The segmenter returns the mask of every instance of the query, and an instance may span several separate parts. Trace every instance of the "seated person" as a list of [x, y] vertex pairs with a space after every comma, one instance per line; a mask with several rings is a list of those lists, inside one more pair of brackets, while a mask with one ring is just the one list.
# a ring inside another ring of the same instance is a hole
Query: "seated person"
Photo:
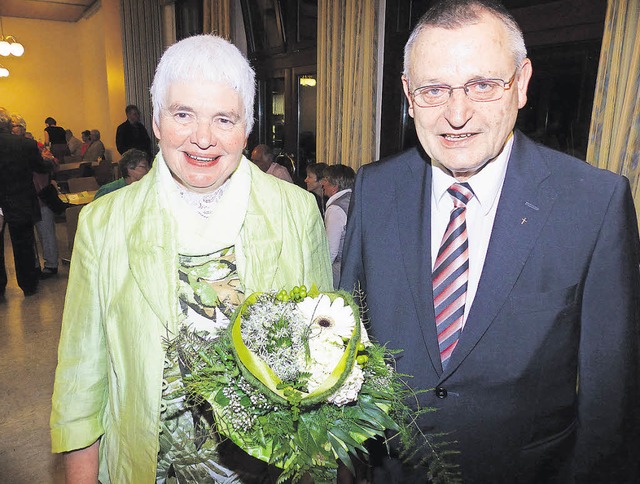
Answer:
[[149, 170], [148, 155], [146, 152], [133, 148], [126, 151], [119, 162], [119, 167], [123, 177], [100, 187], [95, 196], [95, 200], [106, 194], [117, 190], [140, 180], [143, 176], [147, 174]]
[[89, 130], [85, 130], [81, 132], [82, 143], [80, 153], [81, 157], [84, 156], [84, 155], [91, 143], [91, 139], [90, 132]]
[[100, 132], [96, 129], [90, 130], [90, 144], [86, 150], [82, 157], [82, 161], [96, 161], [104, 158], [105, 152], [105, 147], [100, 138]]
[[74, 161], [79, 161], [82, 156], [82, 149], [83, 143], [79, 139], [75, 137], [70, 129], [65, 129], [65, 135], [70, 153], [70, 155]]

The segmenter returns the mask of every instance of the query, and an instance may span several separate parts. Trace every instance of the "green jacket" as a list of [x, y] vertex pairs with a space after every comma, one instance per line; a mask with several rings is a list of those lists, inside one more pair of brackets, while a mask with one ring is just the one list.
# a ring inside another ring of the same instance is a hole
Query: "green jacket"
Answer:
[[[84, 448], [100, 438], [100, 480], [104, 483], [142, 483], [155, 482], [164, 356], [162, 341], [176, 331], [178, 319], [177, 286], [177, 247], [173, 217], [162, 208], [157, 182], [158, 168], [155, 164], [150, 173], [140, 181], [92, 203], [82, 210], [75, 240], [62, 326], [51, 418], [52, 451], [61, 452]], [[299, 188], [263, 173], [251, 163], [251, 186], [249, 204], [238, 242], [242, 247], [243, 261], [238, 260], [238, 272], [247, 294], [259, 290], [289, 288], [303, 283], [309, 287], [314, 283], [322, 290], [331, 290], [332, 286], [328, 247], [322, 222], [313, 196]]]

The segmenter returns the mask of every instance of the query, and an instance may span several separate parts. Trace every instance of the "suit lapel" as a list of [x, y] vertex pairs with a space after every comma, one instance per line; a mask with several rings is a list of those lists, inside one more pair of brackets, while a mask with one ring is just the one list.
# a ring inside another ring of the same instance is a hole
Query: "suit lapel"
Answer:
[[478, 288], [463, 331], [447, 367], [445, 376], [455, 370], [474, 347], [493, 322], [509, 296], [548, 217], [557, 197], [556, 190], [544, 181], [551, 174], [545, 162], [539, 155], [535, 144], [517, 132], [496, 215], [483, 269]]
[[431, 226], [430, 222], [431, 204], [431, 165], [421, 157], [419, 151], [409, 151], [405, 164], [401, 166], [396, 180], [395, 193], [397, 222], [404, 268], [406, 272], [424, 343], [435, 371], [441, 374], [442, 368], [437, 341], [431, 279]]

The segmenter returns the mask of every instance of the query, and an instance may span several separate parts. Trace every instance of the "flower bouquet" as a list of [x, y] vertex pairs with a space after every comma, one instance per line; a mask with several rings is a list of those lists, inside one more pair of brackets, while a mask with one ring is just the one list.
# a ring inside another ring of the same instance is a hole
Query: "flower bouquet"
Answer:
[[278, 482], [291, 478], [294, 483], [307, 473], [316, 482], [335, 482], [339, 460], [354, 472], [353, 460], [358, 453], [368, 454], [364, 442], [370, 438], [383, 437], [388, 429], [399, 436], [405, 447], [414, 447], [415, 431], [409, 431], [414, 413], [404, 401], [410, 392], [390, 363], [392, 356], [386, 348], [370, 341], [351, 296], [345, 292], [319, 293], [314, 287], [308, 292], [304, 286], [289, 291], [254, 293], [237, 309], [226, 333], [199, 346], [185, 361], [190, 373], [183, 380], [187, 393], [196, 400], [206, 400], [212, 408], [219, 433], [228, 438], [250, 455], [283, 469]]

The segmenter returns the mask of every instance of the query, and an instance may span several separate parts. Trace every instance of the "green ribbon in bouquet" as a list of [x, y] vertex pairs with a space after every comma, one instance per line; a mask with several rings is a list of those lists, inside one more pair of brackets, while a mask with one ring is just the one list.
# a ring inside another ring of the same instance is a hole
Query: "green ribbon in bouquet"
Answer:
[[[340, 360], [328, 378], [317, 388], [313, 392], [309, 393], [298, 390], [282, 388], [281, 380], [265, 362], [245, 345], [241, 335], [242, 316], [248, 307], [256, 302], [261, 293], [255, 293], [247, 298], [236, 314], [233, 322], [230, 327], [233, 349], [242, 372], [246, 380], [271, 395], [271, 399], [277, 404], [295, 404], [299, 401], [300, 406], [310, 406], [324, 401], [331, 395], [343, 384], [353, 367], [357, 350], [357, 346], [360, 341], [360, 323], [357, 310], [352, 312], [356, 323], [351, 337]], [[339, 297], [349, 301], [340, 293], [326, 293], [332, 301]]]

